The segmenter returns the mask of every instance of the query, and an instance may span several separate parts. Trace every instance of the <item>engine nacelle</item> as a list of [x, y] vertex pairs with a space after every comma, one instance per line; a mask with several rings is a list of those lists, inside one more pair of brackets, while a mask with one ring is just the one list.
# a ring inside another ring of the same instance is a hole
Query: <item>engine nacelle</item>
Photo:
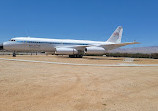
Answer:
[[58, 55], [71, 55], [78, 54], [78, 51], [76, 49], [70, 48], [56, 48], [55, 54]]
[[85, 54], [89, 54], [92, 55], [90, 54], [94, 55], [92, 54], [96, 55], [94, 54], [98, 55], [102, 55], [106, 53], [105, 49], [101, 47], [87, 47], [85, 50]]

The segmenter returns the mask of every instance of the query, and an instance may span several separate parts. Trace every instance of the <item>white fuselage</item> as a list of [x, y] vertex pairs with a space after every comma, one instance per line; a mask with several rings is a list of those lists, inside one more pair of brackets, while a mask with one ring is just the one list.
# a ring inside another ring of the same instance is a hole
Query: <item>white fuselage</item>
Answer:
[[112, 44], [108, 42], [93, 41], [83, 40], [77, 40], [61, 39], [53, 39], [37, 38], [23, 37], [19, 37], [17, 38], [13, 38], [9, 41], [3, 43], [3, 46], [5, 50], [14, 51], [40, 51], [51, 52], [56, 50], [56, 48], [60, 47], [65, 48], [69, 47], [82, 46], [89, 46], [87, 45], [91, 46], [96, 45], [94, 46], [101, 45]]

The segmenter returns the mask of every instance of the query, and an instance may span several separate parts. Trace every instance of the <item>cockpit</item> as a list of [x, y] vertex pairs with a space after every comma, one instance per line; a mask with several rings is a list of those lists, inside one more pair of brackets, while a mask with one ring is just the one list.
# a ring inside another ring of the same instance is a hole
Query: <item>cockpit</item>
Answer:
[[15, 39], [11, 39], [8, 41], [15, 41]]

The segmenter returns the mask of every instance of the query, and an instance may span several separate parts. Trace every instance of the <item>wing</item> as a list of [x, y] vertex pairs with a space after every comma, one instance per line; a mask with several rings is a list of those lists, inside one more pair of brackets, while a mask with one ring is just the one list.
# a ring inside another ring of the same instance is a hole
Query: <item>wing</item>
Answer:
[[93, 45], [75, 45], [77, 46], [72, 46], [69, 48], [73, 48], [77, 50], [81, 50], [84, 51], [86, 47], [89, 47]]
[[125, 43], [114, 44], [100, 45], [100, 47], [102, 47], [107, 50], [110, 50], [118, 48], [123, 46], [135, 44], [141, 44], [138, 42], [129, 42]]
[[[74, 46], [63, 46], [61, 47], [68, 48], [73, 48], [77, 50], [81, 50], [84, 51], [86, 47], [89, 47], [93, 45], [76, 45]], [[56, 48], [60, 48], [61, 46], [60, 47], [56, 47]]]

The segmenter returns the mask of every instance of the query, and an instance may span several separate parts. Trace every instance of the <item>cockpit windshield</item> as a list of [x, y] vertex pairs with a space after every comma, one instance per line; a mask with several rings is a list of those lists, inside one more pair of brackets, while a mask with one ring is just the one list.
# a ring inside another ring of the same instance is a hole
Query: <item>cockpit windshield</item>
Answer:
[[12, 40], [8, 40], [11, 41], [16, 41], [14, 39], [10, 39]]

